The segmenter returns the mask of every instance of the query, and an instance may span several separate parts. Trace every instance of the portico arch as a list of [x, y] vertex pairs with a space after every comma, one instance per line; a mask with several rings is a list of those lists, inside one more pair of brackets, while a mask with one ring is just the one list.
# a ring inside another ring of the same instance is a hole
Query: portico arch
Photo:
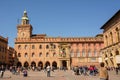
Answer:
[[33, 60], [31, 63], [32, 68], [34, 65], [36, 68], [36, 64]]
[[46, 61], [45, 66], [46, 68], [49, 64], [50, 66], [50, 62], [48, 61]]
[[22, 67], [22, 63], [20, 61], [17, 63], [17, 67]]
[[26, 69], [29, 65], [30, 64], [26, 61], [25, 63], [24, 61], [24, 67], [26, 67]]
[[56, 70], [57, 68], [57, 62], [55, 60], [52, 64], [52, 68], [53, 66]]
[[38, 67], [44, 68], [43, 67], [43, 62], [41, 61], [38, 62]]

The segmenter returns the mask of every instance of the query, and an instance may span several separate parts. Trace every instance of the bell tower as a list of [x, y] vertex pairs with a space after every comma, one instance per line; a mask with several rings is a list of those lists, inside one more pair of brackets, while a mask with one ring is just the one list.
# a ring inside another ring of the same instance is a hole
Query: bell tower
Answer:
[[22, 25], [29, 24], [29, 20], [27, 15], [27, 11], [25, 10], [23, 15], [21, 23]]
[[29, 19], [27, 15], [27, 11], [25, 10], [21, 19], [21, 23], [17, 25], [17, 39], [29, 39], [32, 35], [32, 29], [33, 29], [31, 25], [29, 23]]

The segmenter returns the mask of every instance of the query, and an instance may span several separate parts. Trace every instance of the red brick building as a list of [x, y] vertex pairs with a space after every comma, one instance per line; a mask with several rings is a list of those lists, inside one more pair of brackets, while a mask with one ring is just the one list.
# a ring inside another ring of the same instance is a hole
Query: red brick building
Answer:
[[22, 18], [21, 23], [22, 24], [18, 24], [17, 27], [17, 36], [15, 40], [15, 45], [14, 47], [17, 53], [17, 55], [19, 62], [16, 64], [19, 66], [24, 66], [26, 67], [30, 66], [34, 66], [38, 67], [39, 66], [43, 67], [47, 65], [48, 63], [50, 66], [59, 67], [63, 67], [63, 66], [68, 68], [69, 70], [71, 66], [72, 67], [75, 66], [88, 65], [86, 66], [93, 65], [98, 65], [99, 61], [100, 49], [103, 48], [103, 38], [102, 34], [98, 35], [94, 37], [50, 37], [45, 34], [33, 34], [32, 31], [33, 27], [32, 26], [29, 22], [29, 17], [28, 19], [27, 13], [25, 10]]

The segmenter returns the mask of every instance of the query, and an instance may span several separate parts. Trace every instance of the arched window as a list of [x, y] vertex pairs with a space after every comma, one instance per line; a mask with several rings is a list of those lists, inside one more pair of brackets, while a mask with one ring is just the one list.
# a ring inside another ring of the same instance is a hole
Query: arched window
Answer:
[[21, 53], [18, 53], [18, 57], [21, 57]]
[[18, 45], [18, 49], [20, 50], [21, 49], [21, 45]]
[[46, 54], [46, 57], [50, 56], [49, 55], [48, 51]]
[[42, 52], [40, 52], [39, 55], [40, 58], [42, 56]]
[[110, 33], [110, 39], [112, 45], [113, 43], [113, 36], [111, 31]]
[[56, 55], [55, 51], [53, 54], [53, 57], [57, 56]]
[[108, 38], [106, 34], [105, 39], [106, 46], [108, 46]]
[[35, 49], [35, 45], [32, 45], [32, 49]]
[[116, 28], [116, 40], [117, 42], [120, 41], [120, 37], [118, 28]]
[[46, 49], [49, 49], [49, 45], [46, 45]]
[[27, 45], [25, 45], [24, 49], [27, 49]]
[[25, 53], [24, 57], [28, 57], [28, 55], [29, 54]]
[[39, 49], [42, 49], [42, 45], [39, 45]]
[[35, 57], [35, 53], [32, 53], [32, 57]]

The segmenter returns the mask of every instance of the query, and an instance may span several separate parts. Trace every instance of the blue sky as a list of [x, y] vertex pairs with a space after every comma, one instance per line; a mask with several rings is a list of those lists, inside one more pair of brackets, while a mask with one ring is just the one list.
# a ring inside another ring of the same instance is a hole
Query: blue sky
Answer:
[[58, 37], [56, 36], [67, 37], [93, 37], [97, 34], [102, 33], [102, 30], [100, 30], [100, 27], [114, 15], [120, 8], [120, 0], [1, 0], [0, 3], [0, 35], [4, 37], [8, 37], [9, 39], [9, 45], [13, 47], [14, 47], [14, 39], [16, 38], [17, 34], [17, 24], [19, 24], [18, 19], [20, 20], [23, 14], [23, 11], [26, 9], [28, 13], [28, 16], [30, 20], [30, 23], [33, 27], [33, 34], [46, 34], [49, 36]]

